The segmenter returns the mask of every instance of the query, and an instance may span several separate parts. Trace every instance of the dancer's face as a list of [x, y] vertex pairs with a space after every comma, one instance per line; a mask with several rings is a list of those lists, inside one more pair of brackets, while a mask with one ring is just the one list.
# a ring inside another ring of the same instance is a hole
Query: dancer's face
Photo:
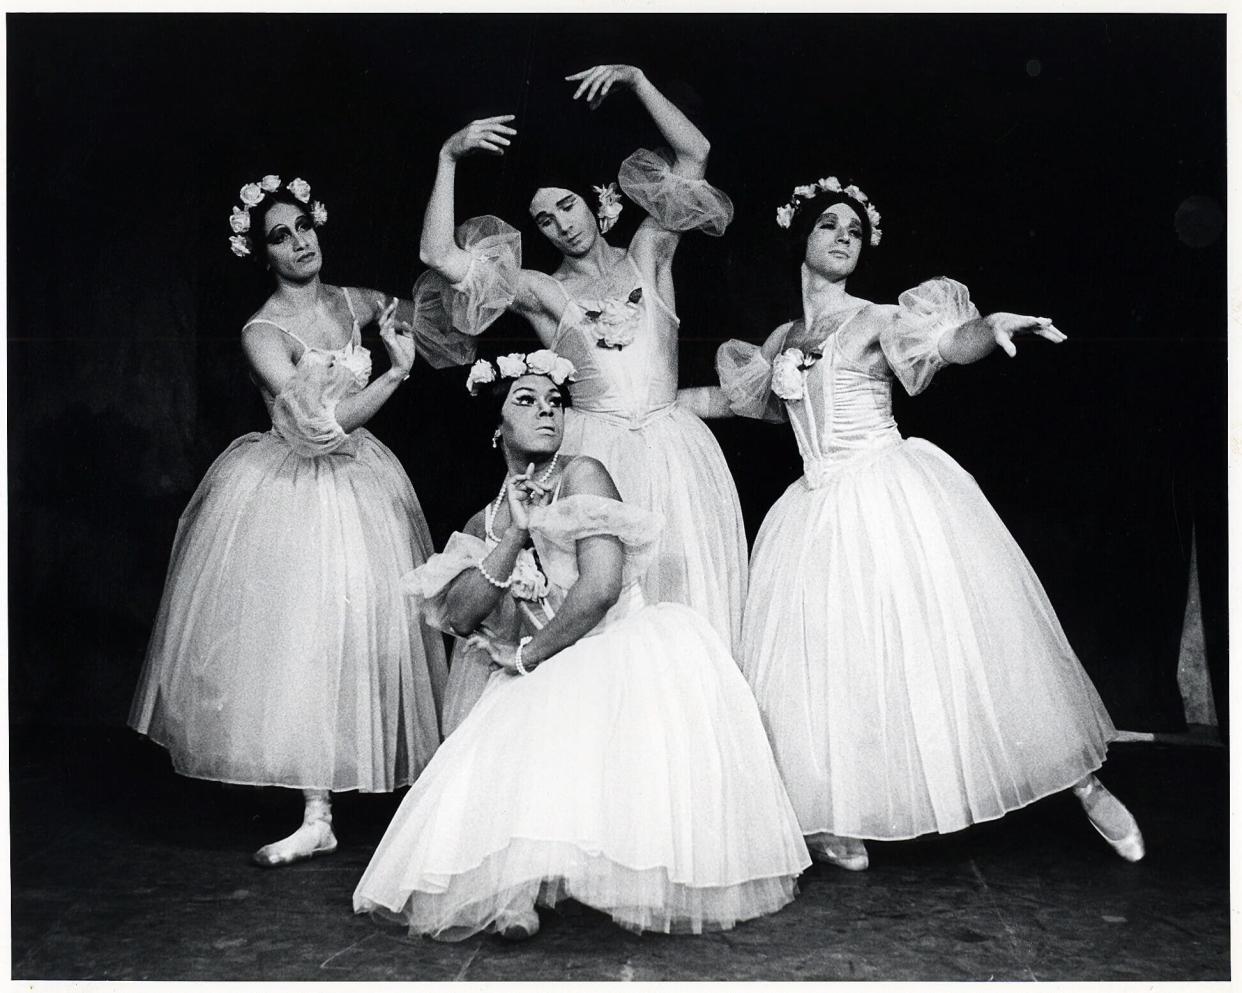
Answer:
[[507, 451], [523, 459], [542, 459], [555, 453], [561, 446], [564, 422], [564, 393], [546, 375], [528, 374], [514, 380], [501, 410], [501, 434]]
[[310, 214], [290, 204], [278, 202], [269, 208], [264, 217], [264, 253], [273, 273], [295, 282], [306, 282], [320, 272], [322, 261], [317, 235]]
[[539, 189], [532, 199], [529, 210], [531, 215], [542, 234], [564, 255], [576, 258], [583, 256], [591, 249], [598, 236], [596, 219], [583, 199], [572, 191], [561, 188], [552, 187]]
[[836, 203], [824, 210], [817, 220], [807, 240], [805, 259], [807, 267], [812, 271], [829, 278], [843, 279], [854, 271], [861, 253], [863, 226], [860, 217], [853, 208], [844, 203]]

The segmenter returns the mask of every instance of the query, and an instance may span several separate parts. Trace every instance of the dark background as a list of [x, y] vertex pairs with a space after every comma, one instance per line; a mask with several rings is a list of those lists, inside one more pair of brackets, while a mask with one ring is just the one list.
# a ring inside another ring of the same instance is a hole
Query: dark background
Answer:
[[[269, 291], [261, 271], [230, 254], [226, 219], [241, 185], [268, 173], [307, 178], [332, 215], [322, 234], [327, 281], [406, 294], [419, 268], [416, 239], [440, 141], [471, 117], [514, 111], [521, 134], [505, 160], [472, 160], [460, 170], [459, 217], [494, 211], [524, 229], [529, 263], [551, 263], [523, 211], [538, 178], [558, 163], [602, 184], [628, 151], [657, 137], [631, 97], [618, 95], [593, 114], [571, 101], [563, 75], [603, 61], [635, 62], [698, 122], [714, 144], [708, 177], [734, 196], [738, 216], [724, 239], [687, 236], [676, 261], [683, 386], [711, 383], [714, 348], [727, 337], [759, 339], [799, 310], [796, 275], [772, 219], [794, 186], [830, 174], [857, 181], [883, 211], [884, 246], [865, 257], [850, 291], [881, 301], [934, 274], [965, 281], [981, 309], [1051, 315], [1071, 339], [944, 372], [927, 395], [897, 399], [903, 432], [935, 440], [972, 472], [1027, 553], [1119, 727], [1171, 730], [1182, 724], [1175, 672], [1193, 533], [1197, 538], [1208, 651], [1224, 718], [1226, 544], [1225, 41], [1223, 16], [254, 16], [10, 15], [8, 19], [10, 714], [14, 726], [123, 724], [158, 600], [177, 518], [212, 459], [237, 435], [268, 426], [238, 349], [238, 329]], [[500, 469], [463, 389], [464, 371], [422, 367], [369, 426], [404, 462], [439, 544], [494, 492]], [[780, 426], [724, 421], [713, 426], [731, 463], [752, 537], [768, 507], [801, 470], [790, 431]], [[491, 351], [531, 340], [522, 322], [505, 318], [484, 340]], [[631, 204], [615, 234], [627, 238], [639, 213]], [[380, 368], [383, 346], [366, 329]]]

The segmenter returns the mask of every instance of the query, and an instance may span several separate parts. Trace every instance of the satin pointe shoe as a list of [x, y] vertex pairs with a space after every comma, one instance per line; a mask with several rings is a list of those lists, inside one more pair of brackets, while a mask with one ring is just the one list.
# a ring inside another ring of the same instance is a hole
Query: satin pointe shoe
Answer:
[[522, 911], [508, 910], [500, 912], [497, 917], [494, 926], [496, 933], [502, 938], [508, 941], [521, 941], [529, 939], [539, 932], [540, 922], [537, 911], [532, 907]]
[[863, 840], [838, 836], [828, 833], [820, 833], [807, 839], [808, 848], [814, 860], [829, 863], [850, 871], [865, 871], [869, 865], [868, 854]]
[[1072, 788], [1091, 824], [1122, 858], [1134, 863], [1140, 860], [1145, 856], [1145, 846], [1142, 834], [1134, 817], [1122, 803], [1103, 786], [1095, 776], [1090, 775]]

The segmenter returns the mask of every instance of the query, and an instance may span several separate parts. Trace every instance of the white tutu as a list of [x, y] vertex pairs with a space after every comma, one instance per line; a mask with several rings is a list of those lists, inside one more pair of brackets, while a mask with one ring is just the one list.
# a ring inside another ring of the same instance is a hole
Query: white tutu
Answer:
[[[964, 286], [941, 278], [902, 295], [900, 307], [859, 306], [824, 319], [809, 336], [794, 336], [790, 324], [778, 329], [761, 349], [738, 341], [723, 345], [718, 361], [723, 387], [739, 414], [773, 417], [772, 390], [778, 391], [798, 441], [806, 472], [772, 507], [755, 542], [743, 632], [742, 665], [761, 709], [779, 767], [805, 834], [893, 840], [955, 830], [993, 818], [1071, 785], [1101, 765], [1115, 728], [1075, 655], [1031, 566], [972, 478], [934, 444], [901, 438], [891, 414], [891, 384], [895, 373], [912, 393], [924, 389], [944, 362], [938, 351], [938, 336], [977, 315]], [[779, 359], [791, 338], [803, 342], [795, 362]]]
[[1101, 765], [1114, 730], [1097, 693], [1078, 662], [1030, 565], [975, 483], [953, 460], [929, 442], [912, 439], [843, 465], [820, 489], [796, 481], [772, 508], [756, 540], [742, 662], [766, 721], [776, 757], [804, 832], [892, 840], [954, 830], [996, 817], [1072, 784]]
[[[809, 862], [800, 831], [776, 770], [753, 699], [723, 641], [699, 615], [679, 604], [647, 605], [633, 579], [597, 630], [542, 664], [527, 677], [493, 673], [481, 698], [408, 793], [354, 892], [354, 908], [402, 921], [414, 933], [456, 940], [490, 927], [502, 910], [572, 898], [598, 909], [632, 930], [701, 932], [772, 912], [794, 898], [796, 877]], [[575, 534], [626, 531], [627, 553], [652, 537], [637, 535], [651, 516], [599, 498], [569, 497], [532, 514], [531, 529], [550, 580], [557, 582], [557, 557], [571, 556]], [[621, 509], [630, 519], [620, 527], [577, 512], [588, 501]], [[573, 514], [575, 521], [541, 544], [544, 535]]]
[[371, 368], [356, 325], [349, 346], [335, 351], [305, 349], [289, 384], [279, 398], [266, 397], [276, 428], [238, 438], [211, 466], [180, 519], [160, 607], [128, 722], [168, 750], [179, 774], [230, 783], [338, 790], [387, 791], [412, 781], [439, 745], [438, 705], [446, 676], [442, 636], [408, 615], [401, 576], [425, 561], [433, 551], [422, 510], [399, 460], [364, 428], [346, 435], [333, 416], [335, 399], [363, 388]]

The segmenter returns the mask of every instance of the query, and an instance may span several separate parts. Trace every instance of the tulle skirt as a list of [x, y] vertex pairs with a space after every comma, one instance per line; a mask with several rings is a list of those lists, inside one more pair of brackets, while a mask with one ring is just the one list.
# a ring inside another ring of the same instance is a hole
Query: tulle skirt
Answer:
[[657, 556], [645, 579], [643, 588], [649, 602], [681, 602], [700, 612], [734, 650], [739, 643], [742, 614], [746, 596], [747, 556], [746, 536], [736, 488], [719, 444], [707, 426], [696, 415], [675, 406], [652, 416], [636, 431], [612, 418], [573, 408], [567, 411], [563, 451], [593, 457], [602, 462], [612, 476], [624, 501], [664, 515], [665, 528]]
[[432, 552], [424, 517], [410, 482], [394, 455], [363, 428], [352, 433], [352, 455], [298, 456], [273, 432], [248, 434], [235, 441], [211, 466], [179, 522], [162, 600], [129, 720], [132, 726], [168, 749], [177, 771], [188, 776], [232, 783], [340, 790], [387, 791], [412, 781], [439, 745], [438, 705], [446, 674], [442, 636], [410, 617], [399, 579]]
[[803, 839], [776, 770], [753, 699], [725, 645], [701, 617], [681, 605], [644, 606], [551, 658], [526, 677], [496, 671], [475, 707], [448, 739], [404, 799], [356, 889], [353, 908], [402, 922], [413, 932], [453, 941], [488, 928], [501, 911], [572, 898], [602, 911], [630, 930], [702, 932], [773, 912], [794, 898], [796, 877], [809, 863]]
[[835, 466], [817, 489], [802, 479], [792, 484], [770, 511], [756, 540], [743, 638], [743, 669], [755, 692], [779, 766], [804, 832], [893, 840], [958, 829], [997, 817], [1072, 784], [1101, 765], [1115, 731], [1098, 695], [1074, 654], [1031, 566], [970, 475], [932, 444], [914, 438]]

